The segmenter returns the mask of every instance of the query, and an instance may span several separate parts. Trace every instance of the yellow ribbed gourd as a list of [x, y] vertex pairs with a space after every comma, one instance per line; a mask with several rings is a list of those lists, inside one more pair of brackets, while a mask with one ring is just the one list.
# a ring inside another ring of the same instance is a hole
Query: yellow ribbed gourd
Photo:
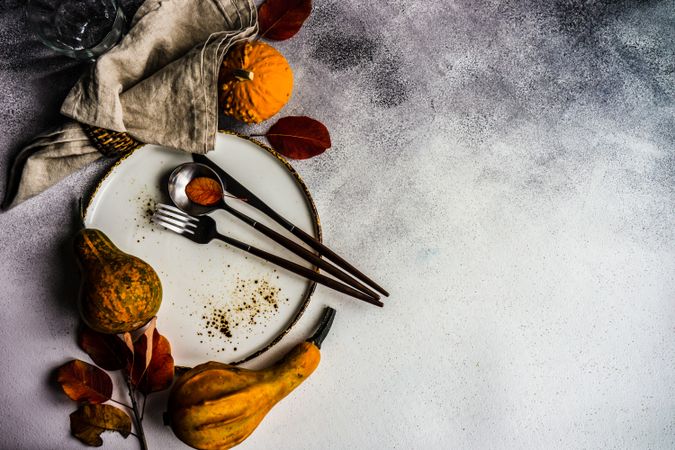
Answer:
[[258, 123], [268, 119], [280, 111], [290, 98], [293, 86], [293, 73], [287, 61], [282, 54], [268, 44], [258, 41], [251, 42], [247, 41], [233, 45], [225, 57], [219, 74], [219, 102], [224, 114], [230, 116], [247, 123]]
[[177, 437], [191, 447], [202, 450], [229, 449], [244, 441], [257, 427], [271, 408], [301, 384], [318, 366], [320, 359], [320, 345], [332, 322], [335, 311], [328, 308], [321, 326], [313, 338], [296, 346], [273, 366], [262, 370], [249, 370], [217, 362], [208, 362], [195, 367], [178, 378], [171, 390], [166, 418]]

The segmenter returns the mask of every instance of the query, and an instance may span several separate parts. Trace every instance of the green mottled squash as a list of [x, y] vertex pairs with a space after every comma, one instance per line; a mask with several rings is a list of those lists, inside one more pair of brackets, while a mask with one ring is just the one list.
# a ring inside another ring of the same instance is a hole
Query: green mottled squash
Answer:
[[101, 230], [84, 228], [74, 238], [75, 251], [82, 274], [82, 281], [79, 298], [79, 308], [82, 319], [91, 328], [102, 333], [115, 334], [136, 330], [156, 315], [161, 303], [162, 295], [162, 288], [160, 280], [154, 269], [146, 262], [117, 248]]

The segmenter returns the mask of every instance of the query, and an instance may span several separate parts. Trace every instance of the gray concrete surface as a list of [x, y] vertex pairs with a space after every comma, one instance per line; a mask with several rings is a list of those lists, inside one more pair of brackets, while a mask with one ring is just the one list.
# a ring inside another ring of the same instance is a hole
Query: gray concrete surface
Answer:
[[[297, 38], [277, 44], [296, 71], [296, 89], [284, 114], [306, 114], [322, 120], [331, 131], [335, 147], [317, 159], [293, 163], [314, 192], [328, 241], [379, 279], [394, 293], [381, 311], [320, 289], [313, 303], [337, 306], [339, 316], [316, 375], [272, 412], [242, 448], [314, 449], [449, 448], [675, 448], [675, 121], [675, 1], [488, 1], [370, 2], [317, 0], [312, 17]], [[76, 225], [75, 204], [106, 168], [105, 162], [74, 175], [40, 197], [0, 215], [1, 384], [0, 389], [0, 448], [82, 448], [68, 433], [68, 415], [74, 407], [50, 383], [51, 371], [70, 357], [84, 357], [75, 345], [77, 275], [67, 243]], [[19, 11], [23, 1], [2, 1], [0, 37], [0, 87], [1, 91], [0, 184], [4, 190], [8, 165], [20, 146], [38, 132], [61, 121], [57, 108], [82, 67], [43, 48], [28, 35]], [[158, 420], [165, 397], [151, 400], [147, 427], [151, 448], [184, 448]], [[105, 434], [106, 448], [137, 448], [137, 442]], [[284, 345], [292, 345], [312, 325], [306, 321]]]

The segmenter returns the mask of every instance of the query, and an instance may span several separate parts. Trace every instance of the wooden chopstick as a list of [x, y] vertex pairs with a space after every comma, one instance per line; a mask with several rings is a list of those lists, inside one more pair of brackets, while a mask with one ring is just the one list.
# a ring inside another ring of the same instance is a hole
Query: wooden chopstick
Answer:
[[244, 199], [251, 206], [257, 209], [265, 214], [304, 242], [319, 253], [355, 277], [373, 288], [388, 298], [389, 293], [383, 288], [326, 246], [279, 214], [219, 166], [204, 155], [197, 154], [193, 154], [193, 161], [204, 164], [214, 170], [225, 184], [226, 190], [235, 196]]
[[216, 232], [215, 238], [242, 250], [257, 256], [299, 275], [340, 292], [351, 296], [377, 306], [383, 307], [383, 303], [375, 298], [340, 282], [305, 267], [242, 242]]
[[369, 295], [378, 301], [381, 297], [375, 292], [335, 266], [331, 264], [305, 248], [263, 224], [258, 222], [227, 204], [226, 202], [222, 202], [221, 207], [236, 217], [297, 255], [344, 282], [349, 285]]
[[301, 229], [289, 223], [291, 227], [288, 230], [322, 255], [354, 276], [372, 287], [386, 297], [390, 294], [383, 288], [352, 265], [334, 252], [329, 248]]

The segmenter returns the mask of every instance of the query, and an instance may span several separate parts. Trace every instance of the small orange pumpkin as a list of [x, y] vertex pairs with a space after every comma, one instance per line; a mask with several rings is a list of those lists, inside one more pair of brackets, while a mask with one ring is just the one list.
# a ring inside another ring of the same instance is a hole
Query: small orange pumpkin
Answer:
[[235, 45], [230, 49], [223, 62], [219, 77], [219, 101], [225, 115], [231, 116], [246, 123], [258, 123], [268, 119], [280, 111], [290, 98], [293, 85], [293, 73], [288, 63], [282, 54], [268, 44], [258, 41], [252, 42], [246, 41]]

